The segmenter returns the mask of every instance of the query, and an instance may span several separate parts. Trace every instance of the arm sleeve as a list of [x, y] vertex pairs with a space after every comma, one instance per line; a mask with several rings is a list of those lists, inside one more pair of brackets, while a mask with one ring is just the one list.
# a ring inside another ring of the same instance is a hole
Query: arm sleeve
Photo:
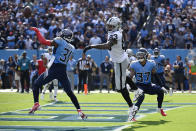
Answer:
[[37, 28], [30, 28], [35, 31], [38, 39], [40, 43], [44, 45], [51, 46], [51, 44], [50, 40], [47, 40], [45, 39]]

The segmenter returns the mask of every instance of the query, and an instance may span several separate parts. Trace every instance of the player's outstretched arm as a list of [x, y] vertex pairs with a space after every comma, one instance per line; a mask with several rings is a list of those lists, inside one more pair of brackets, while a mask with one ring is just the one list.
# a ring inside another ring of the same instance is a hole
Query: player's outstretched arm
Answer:
[[115, 39], [109, 39], [109, 41], [107, 43], [95, 45], [91, 45], [84, 48], [83, 53], [84, 53], [88, 50], [93, 48], [98, 49], [106, 49], [110, 50], [113, 45], [116, 44], [117, 44], [117, 40]]
[[30, 31], [31, 30], [35, 31], [38, 39], [41, 44], [49, 46], [53, 46], [52, 45], [50, 40], [46, 40], [41, 34], [39, 30], [40, 29], [38, 29], [35, 27], [30, 27]]

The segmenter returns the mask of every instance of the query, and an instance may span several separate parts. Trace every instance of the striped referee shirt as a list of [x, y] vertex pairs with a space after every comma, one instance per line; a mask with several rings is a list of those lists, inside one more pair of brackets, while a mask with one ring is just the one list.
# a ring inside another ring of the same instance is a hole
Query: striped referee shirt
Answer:
[[81, 57], [78, 61], [77, 66], [80, 71], [89, 70], [89, 63], [87, 59], [82, 59]]

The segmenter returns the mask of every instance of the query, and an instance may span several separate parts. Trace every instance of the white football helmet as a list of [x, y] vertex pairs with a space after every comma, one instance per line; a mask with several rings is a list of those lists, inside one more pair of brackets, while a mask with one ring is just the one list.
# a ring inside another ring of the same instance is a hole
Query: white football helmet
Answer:
[[133, 50], [131, 49], [127, 49], [126, 52], [128, 55], [128, 57], [130, 57], [134, 55], [133, 52]]
[[117, 31], [121, 28], [121, 20], [117, 17], [113, 17], [109, 18], [106, 24], [107, 30], [108, 32], [112, 32]]

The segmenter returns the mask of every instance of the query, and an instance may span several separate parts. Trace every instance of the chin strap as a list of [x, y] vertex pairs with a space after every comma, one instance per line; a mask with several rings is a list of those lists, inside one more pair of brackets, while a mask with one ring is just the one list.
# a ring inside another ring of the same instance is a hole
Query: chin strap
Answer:
[[29, 29], [35, 31], [38, 39], [40, 43], [44, 45], [51, 46], [51, 44], [50, 40], [47, 40], [43, 37], [38, 29], [34, 27], [32, 27]]

